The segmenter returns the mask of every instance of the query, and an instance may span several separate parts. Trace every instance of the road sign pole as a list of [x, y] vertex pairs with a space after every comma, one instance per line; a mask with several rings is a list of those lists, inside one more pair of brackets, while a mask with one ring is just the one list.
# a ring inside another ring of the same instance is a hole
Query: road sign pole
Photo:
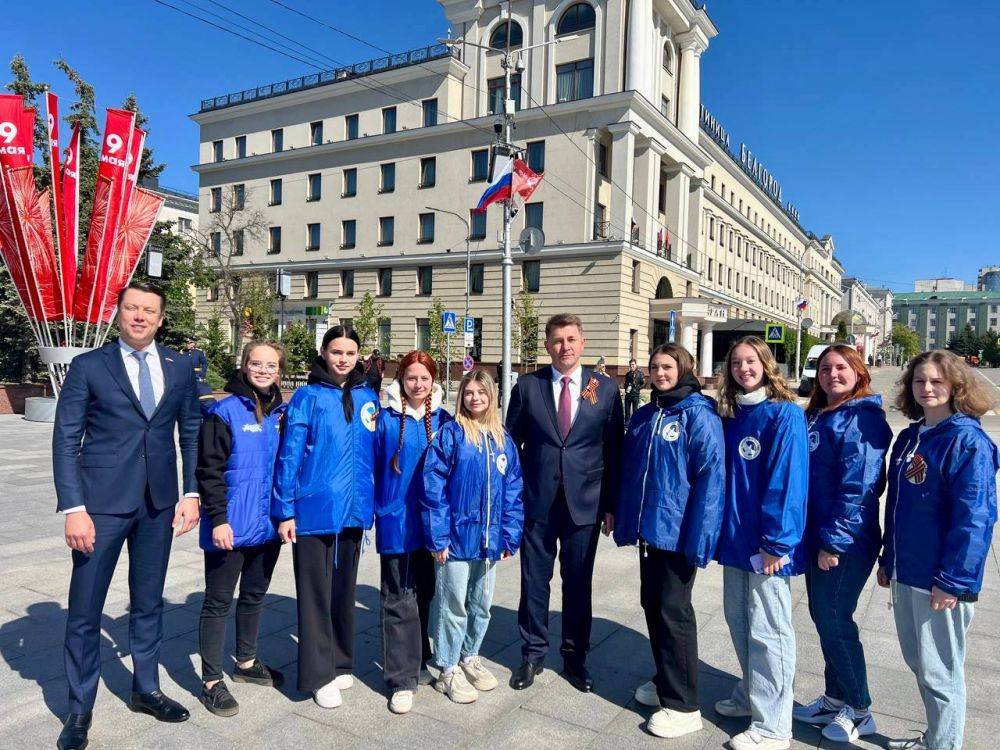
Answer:
[[445, 401], [450, 397], [450, 383], [451, 361], [450, 357], [451, 345], [451, 334], [446, 334], [446, 346], [447, 350], [446, 359], [446, 382]]

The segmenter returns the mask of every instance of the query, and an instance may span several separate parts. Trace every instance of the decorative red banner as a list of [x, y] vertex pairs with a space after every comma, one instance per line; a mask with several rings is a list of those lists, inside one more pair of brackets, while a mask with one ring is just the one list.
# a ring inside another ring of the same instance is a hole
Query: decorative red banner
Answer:
[[65, 155], [61, 178], [61, 215], [63, 222], [63, 233], [60, 239], [60, 261], [64, 300], [67, 313], [73, 312], [76, 287], [78, 248], [79, 242], [79, 173], [78, 164], [81, 142], [81, 130], [79, 124], [74, 127]]
[[129, 208], [122, 223], [119, 242], [115, 256], [110, 266], [102, 313], [102, 322], [109, 323], [116, 311], [118, 293], [128, 284], [134, 273], [142, 251], [149, 239], [158, 213], [165, 199], [161, 196], [137, 187], [132, 194]]

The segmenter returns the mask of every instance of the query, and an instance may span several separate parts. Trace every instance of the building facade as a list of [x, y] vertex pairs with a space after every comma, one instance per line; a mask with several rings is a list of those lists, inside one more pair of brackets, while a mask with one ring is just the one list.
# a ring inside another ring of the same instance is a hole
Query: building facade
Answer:
[[864, 357], [874, 357], [882, 341], [889, 336], [891, 329], [885, 329], [886, 311], [884, 298], [879, 300], [862, 281], [854, 277], [843, 277], [841, 281], [842, 294], [841, 301], [841, 310], [834, 318], [835, 323], [844, 322], [852, 341]]
[[930, 279], [924, 279], [914, 280], [914, 292], [943, 292], [966, 291], [971, 289], [972, 287], [961, 279], [944, 277]]
[[969, 323], [977, 334], [982, 335], [990, 331], [1000, 331], [1000, 291], [944, 291], [930, 292], [897, 293], [893, 300], [894, 315], [897, 322], [908, 327], [919, 336], [923, 350], [946, 347], [950, 338], [960, 332]]
[[981, 291], [1000, 291], [1000, 266], [987, 266], [979, 269], [977, 280], [977, 289]]
[[[202, 230], [222, 252], [236, 253], [241, 268], [272, 274], [282, 268], [293, 276], [286, 321], [304, 319], [319, 337], [329, 324], [353, 319], [361, 295], [370, 290], [383, 310], [378, 344], [391, 358], [429, 342], [428, 312], [434, 298], [461, 314], [468, 289], [470, 317], [476, 318], [475, 357], [490, 364], [499, 360], [501, 339], [500, 212], [471, 213], [487, 181], [494, 121], [504, 99], [500, 47], [558, 42], [520, 54], [512, 85], [518, 140], [531, 167], [546, 177], [514, 221], [514, 232], [535, 226], [545, 233], [545, 246], [531, 257], [515, 249], [515, 290], [532, 293], [540, 321], [559, 311], [580, 312], [588, 340], [588, 362], [602, 355], [613, 372], [668, 338], [670, 327], [699, 360], [699, 373], [708, 375], [725, 354], [726, 336], [761, 331], [766, 320], [795, 324], [797, 297], [806, 296], [817, 335], [832, 332], [843, 270], [833, 256], [833, 241], [804, 231], [793, 208], [782, 201], [781, 188], [746, 148], [732, 149], [700, 101], [700, 58], [718, 31], [702, 6], [689, 0], [599, 0], [514, 0], [510, 24], [492, 0], [440, 0], [456, 38], [481, 45], [434, 46], [203, 101], [193, 119], [200, 125], [199, 198]], [[232, 201], [264, 222], [259, 231], [238, 237], [220, 221]], [[211, 304], [211, 289], [198, 297], [203, 313]]]
[[199, 196], [169, 188], [160, 185], [156, 177], [147, 179], [142, 182], [142, 187], [164, 197], [164, 202], [157, 217], [157, 221], [173, 222], [172, 230], [176, 233], [187, 236], [196, 236], [199, 226]]

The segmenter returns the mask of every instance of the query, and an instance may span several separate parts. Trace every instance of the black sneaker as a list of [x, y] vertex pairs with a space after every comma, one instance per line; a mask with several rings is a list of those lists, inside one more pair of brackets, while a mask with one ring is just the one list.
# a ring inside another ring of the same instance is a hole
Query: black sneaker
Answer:
[[276, 670], [263, 665], [260, 661], [255, 659], [252, 665], [247, 668], [242, 668], [236, 665], [234, 669], [233, 678], [234, 682], [242, 682], [278, 688], [282, 685], [284, 680], [282, 674]]
[[210, 688], [204, 688], [200, 700], [211, 713], [221, 717], [230, 717], [236, 715], [239, 710], [239, 705], [226, 686], [224, 682], [220, 680]]

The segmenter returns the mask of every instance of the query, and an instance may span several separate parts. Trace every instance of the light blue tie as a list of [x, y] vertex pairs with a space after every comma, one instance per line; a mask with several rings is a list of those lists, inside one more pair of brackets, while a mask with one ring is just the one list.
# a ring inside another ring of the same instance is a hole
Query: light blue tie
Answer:
[[134, 351], [130, 354], [139, 361], [139, 400], [143, 411], [147, 419], [151, 418], [156, 408], [156, 404], [151, 375], [148, 363], [146, 359], [149, 353], [145, 351]]

